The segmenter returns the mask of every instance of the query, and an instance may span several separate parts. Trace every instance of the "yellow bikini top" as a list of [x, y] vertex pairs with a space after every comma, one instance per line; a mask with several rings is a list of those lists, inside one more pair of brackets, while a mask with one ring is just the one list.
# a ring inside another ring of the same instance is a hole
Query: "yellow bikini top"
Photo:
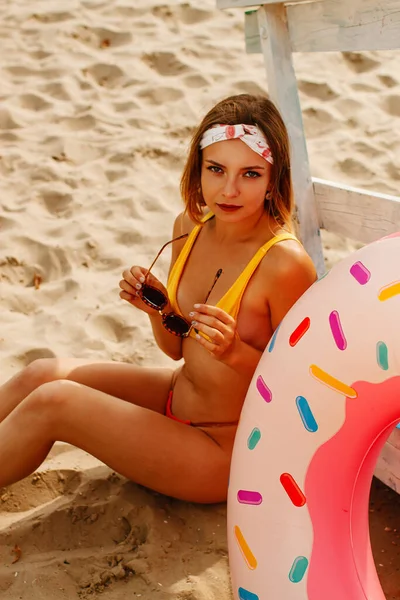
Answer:
[[[282, 241], [290, 239], [299, 241], [293, 234], [285, 233], [274, 237], [270, 240], [259, 249], [233, 284], [216, 305], [236, 319], [239, 311], [242, 298], [249, 281], [260, 262], [272, 246]], [[189, 235], [170, 273], [167, 286], [168, 296], [173, 311], [183, 316], [181, 311], [177, 302], [177, 290], [188, 258], [199, 233], [205, 222], [215, 215], [209, 211], [202, 219], [202, 224], [195, 226]], [[189, 335], [195, 335], [193, 329]]]

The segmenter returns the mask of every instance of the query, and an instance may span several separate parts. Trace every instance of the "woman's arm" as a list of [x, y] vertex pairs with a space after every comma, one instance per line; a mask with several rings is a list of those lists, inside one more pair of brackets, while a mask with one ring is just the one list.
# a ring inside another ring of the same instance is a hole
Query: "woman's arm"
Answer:
[[[312, 261], [302, 246], [294, 242], [294, 244], [287, 244], [285, 248], [281, 247], [273, 258], [271, 250], [271, 260], [262, 264], [262, 268], [266, 272], [260, 274], [265, 280], [265, 289], [267, 308], [270, 318], [271, 330], [274, 332], [286, 314], [290, 309], [304, 293], [318, 278]], [[217, 328], [217, 338], [213, 337], [219, 345], [212, 344], [202, 339], [198, 341], [203, 345], [222, 362], [250, 380], [262, 355], [262, 351], [233, 336], [236, 325], [231, 317], [215, 307], [208, 307], [204, 305], [199, 305], [203, 314], [210, 314], [220, 321], [213, 321], [206, 317], [204, 321]], [[201, 327], [204, 333], [211, 333], [207, 328]]]

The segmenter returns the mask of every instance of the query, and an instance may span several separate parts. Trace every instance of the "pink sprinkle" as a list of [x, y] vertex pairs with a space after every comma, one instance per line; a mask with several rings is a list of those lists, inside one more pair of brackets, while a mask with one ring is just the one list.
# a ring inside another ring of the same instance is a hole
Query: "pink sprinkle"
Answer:
[[265, 401], [269, 403], [272, 399], [272, 395], [271, 391], [266, 384], [261, 376], [259, 376], [256, 382], [256, 386], [258, 391]]
[[329, 321], [331, 329], [335, 342], [337, 346], [340, 350], [345, 350], [347, 347], [347, 341], [344, 335], [339, 315], [337, 311], [332, 311], [329, 317]]
[[239, 503], [253, 505], [260, 505], [262, 502], [262, 496], [259, 492], [246, 490], [239, 490], [237, 494], [237, 498]]
[[358, 262], [354, 263], [350, 269], [350, 272], [353, 277], [357, 280], [360, 285], [364, 285], [369, 282], [371, 275], [370, 271], [365, 267], [362, 262], [358, 261]]

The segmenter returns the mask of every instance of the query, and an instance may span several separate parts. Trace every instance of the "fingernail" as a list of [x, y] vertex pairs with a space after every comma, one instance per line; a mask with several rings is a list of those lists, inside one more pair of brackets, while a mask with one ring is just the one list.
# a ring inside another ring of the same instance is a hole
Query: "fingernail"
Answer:
[[189, 317], [193, 317], [195, 313], [194, 312], [190, 312], [189, 315]]
[[196, 334], [195, 338], [196, 336], [196, 339], [200, 339], [200, 334]]
[[135, 287], [137, 288], [135, 289], [141, 289], [142, 285], [139, 283], [137, 283]]
[[194, 308], [196, 309], [200, 308], [200, 304], [194, 304]]
[[140, 282], [143, 283], [144, 283], [145, 279], [143, 276], [139, 278]]
[[193, 320], [192, 322], [191, 320], [191, 324], [194, 325], [192, 326], [197, 325], [197, 321]]

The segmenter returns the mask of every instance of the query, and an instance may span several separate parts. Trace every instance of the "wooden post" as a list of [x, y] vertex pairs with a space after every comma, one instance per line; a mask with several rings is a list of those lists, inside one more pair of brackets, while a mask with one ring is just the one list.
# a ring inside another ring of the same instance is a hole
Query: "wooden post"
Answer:
[[266, 65], [269, 93], [272, 100], [280, 110], [288, 130], [291, 143], [291, 152], [292, 176], [296, 206], [296, 219], [301, 240], [313, 260], [319, 276], [325, 272], [322, 244], [320, 235], [319, 222], [316, 203], [314, 199], [313, 188], [310, 171], [296, 78], [292, 61], [291, 46], [284, 4], [269, 4], [261, 7], [258, 11], [258, 19], [262, 49]]

